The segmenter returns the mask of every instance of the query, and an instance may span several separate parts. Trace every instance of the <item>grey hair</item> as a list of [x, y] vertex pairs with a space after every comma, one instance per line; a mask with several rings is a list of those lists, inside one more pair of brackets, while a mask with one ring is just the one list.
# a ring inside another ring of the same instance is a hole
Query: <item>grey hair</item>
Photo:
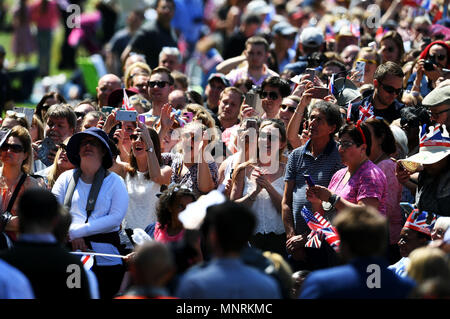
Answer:
[[180, 52], [178, 48], [176, 47], [172, 47], [164, 46], [160, 52], [159, 57], [159, 62], [161, 59], [163, 54], [174, 56], [176, 56], [179, 63], [183, 62], [182, 61], [182, 57]]

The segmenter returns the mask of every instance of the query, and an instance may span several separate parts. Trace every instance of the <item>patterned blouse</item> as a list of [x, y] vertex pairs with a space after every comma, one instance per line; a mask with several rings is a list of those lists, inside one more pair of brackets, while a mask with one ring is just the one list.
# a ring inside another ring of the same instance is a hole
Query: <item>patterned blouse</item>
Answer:
[[[188, 171], [185, 175], [181, 175], [182, 170], [183, 166], [183, 155], [180, 153], [162, 153], [161, 156], [164, 164], [169, 166], [172, 168], [171, 183], [181, 184], [189, 188], [193, 191], [196, 196], [204, 195], [199, 189], [197, 180], [198, 172], [198, 164], [190, 166]], [[209, 162], [208, 164], [215, 187], [216, 189], [218, 186], [218, 165], [214, 162]]]

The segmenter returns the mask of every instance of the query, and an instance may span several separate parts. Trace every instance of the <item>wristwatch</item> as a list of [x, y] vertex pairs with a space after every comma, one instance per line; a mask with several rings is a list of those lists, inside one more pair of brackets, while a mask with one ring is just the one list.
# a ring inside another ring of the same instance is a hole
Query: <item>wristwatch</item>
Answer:
[[341, 197], [336, 194], [333, 194], [329, 197], [328, 202], [331, 204], [332, 208], [335, 208], [336, 203], [339, 201], [340, 198]]

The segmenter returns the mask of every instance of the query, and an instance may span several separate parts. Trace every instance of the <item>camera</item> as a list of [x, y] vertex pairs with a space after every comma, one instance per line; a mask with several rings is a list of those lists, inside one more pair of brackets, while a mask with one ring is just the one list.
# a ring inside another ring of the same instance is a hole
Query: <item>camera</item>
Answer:
[[424, 69], [427, 71], [433, 71], [435, 67], [434, 66], [436, 63], [434, 57], [432, 57], [424, 61]]

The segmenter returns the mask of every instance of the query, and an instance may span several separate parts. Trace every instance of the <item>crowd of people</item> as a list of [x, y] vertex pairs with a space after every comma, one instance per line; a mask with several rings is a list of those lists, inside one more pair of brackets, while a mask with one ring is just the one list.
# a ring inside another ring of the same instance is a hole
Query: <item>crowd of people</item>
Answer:
[[[4, 113], [0, 129], [1, 191], [0, 248], [0, 298], [48, 298], [60, 297], [115, 299], [180, 298], [192, 299], [429, 298], [450, 298], [450, 68], [450, 23], [444, 1], [391, 1], [229, 0], [225, 1], [157, 0], [152, 8], [122, 1], [122, 10], [114, 11], [110, 1], [100, 1], [95, 12], [81, 12], [81, 27], [67, 30], [62, 65], [75, 68], [75, 50], [80, 46], [103, 57], [108, 73], [97, 78], [96, 96], [85, 98], [87, 83], [81, 83], [77, 92], [46, 91], [31, 115], [9, 98], [6, 71], [0, 76], [0, 106]], [[13, 56], [19, 59], [33, 51], [33, 42], [38, 41], [40, 75], [48, 75], [50, 33], [65, 11], [61, 1], [39, 0], [29, 5], [23, 0], [14, 11]], [[79, 277], [74, 281], [68, 267], [79, 268]], [[32, 20], [39, 28], [36, 36], [28, 29]], [[0, 67], [6, 54], [1, 49]]]

